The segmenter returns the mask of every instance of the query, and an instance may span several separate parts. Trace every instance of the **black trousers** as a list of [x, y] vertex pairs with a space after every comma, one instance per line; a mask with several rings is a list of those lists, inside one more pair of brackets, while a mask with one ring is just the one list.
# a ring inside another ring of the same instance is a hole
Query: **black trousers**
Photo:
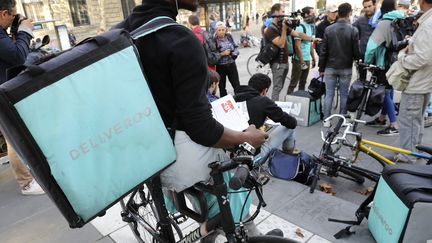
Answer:
[[235, 62], [232, 63], [223, 65], [218, 65], [216, 66], [216, 70], [220, 76], [219, 88], [220, 92], [220, 97], [227, 95], [226, 86], [226, 80], [228, 76], [228, 78], [234, 90], [240, 85], [238, 71]]

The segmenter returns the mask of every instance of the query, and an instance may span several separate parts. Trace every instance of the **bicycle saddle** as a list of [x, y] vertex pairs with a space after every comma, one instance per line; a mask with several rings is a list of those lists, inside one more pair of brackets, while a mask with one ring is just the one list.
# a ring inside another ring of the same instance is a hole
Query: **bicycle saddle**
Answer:
[[417, 145], [416, 148], [421, 151], [425, 152], [431, 155], [432, 155], [432, 147], [428, 147], [420, 145]]

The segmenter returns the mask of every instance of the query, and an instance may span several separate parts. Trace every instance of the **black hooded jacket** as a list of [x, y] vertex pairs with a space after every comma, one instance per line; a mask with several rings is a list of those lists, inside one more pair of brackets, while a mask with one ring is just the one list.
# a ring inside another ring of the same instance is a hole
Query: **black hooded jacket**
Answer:
[[[147, 80], [165, 125], [170, 127], [176, 117], [178, 122], [177, 130], [184, 130], [196, 143], [206, 146], [212, 146], [219, 140], [223, 133], [224, 129], [222, 125], [213, 119], [206, 95], [207, 89], [207, 63], [205, 54], [201, 44], [191, 30], [181, 25], [167, 27], [137, 40], [136, 43]], [[145, 0], [142, 5], [136, 7], [128, 18], [114, 28], [122, 27], [129, 31], [134, 30], [155, 17], [166, 16], [175, 19], [177, 12], [174, 5], [167, 1], [153, 0]]]
[[234, 98], [237, 102], [241, 102], [246, 101], [248, 111], [250, 120], [249, 119], [249, 124], [254, 124], [257, 128], [261, 127], [264, 123], [267, 117], [276, 122], [280, 122], [284, 126], [290, 129], [294, 129], [297, 125], [296, 119], [285, 112], [283, 112], [281, 108], [277, 106], [275, 102], [269, 98], [265, 96], [260, 96], [260, 93], [255, 89], [249, 86], [242, 85], [235, 90], [235, 94]]

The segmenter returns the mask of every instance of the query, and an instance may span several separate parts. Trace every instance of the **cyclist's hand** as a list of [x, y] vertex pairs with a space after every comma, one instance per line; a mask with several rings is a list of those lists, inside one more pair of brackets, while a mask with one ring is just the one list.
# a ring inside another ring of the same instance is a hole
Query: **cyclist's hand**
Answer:
[[244, 132], [246, 136], [247, 141], [244, 141], [252, 145], [255, 148], [259, 148], [265, 141], [268, 137], [267, 133], [264, 132], [256, 128], [255, 125], [250, 125]]
[[316, 61], [317, 60], [313, 59], [312, 60], [311, 68], [315, 68], [316, 66]]
[[320, 74], [320, 77], [324, 77], [324, 72], [320, 72], [319, 76]]

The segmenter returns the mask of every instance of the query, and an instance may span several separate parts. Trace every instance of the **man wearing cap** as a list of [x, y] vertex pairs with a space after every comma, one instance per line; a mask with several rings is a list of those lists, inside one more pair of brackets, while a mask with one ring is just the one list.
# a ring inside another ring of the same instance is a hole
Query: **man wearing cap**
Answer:
[[[317, 25], [315, 34], [317, 38], [321, 38], [321, 40], [324, 36], [325, 29], [336, 21], [338, 8], [335, 4], [329, 4], [326, 8], [326, 15], [321, 23]], [[321, 43], [318, 42], [316, 46], [316, 51], [319, 56], [320, 51]]]
[[[361, 57], [364, 61], [364, 57], [368, 40], [371, 35], [373, 31], [372, 27], [369, 23], [371, 17], [374, 16], [375, 12], [376, 0], [363, 0], [363, 4], [365, 15], [358, 18], [356, 22], [353, 23], [353, 27], [354, 26], [358, 29], [359, 33], [360, 43], [359, 45]], [[360, 78], [361, 80], [365, 80], [367, 72], [365, 68], [361, 67], [360, 66], [359, 72]]]

